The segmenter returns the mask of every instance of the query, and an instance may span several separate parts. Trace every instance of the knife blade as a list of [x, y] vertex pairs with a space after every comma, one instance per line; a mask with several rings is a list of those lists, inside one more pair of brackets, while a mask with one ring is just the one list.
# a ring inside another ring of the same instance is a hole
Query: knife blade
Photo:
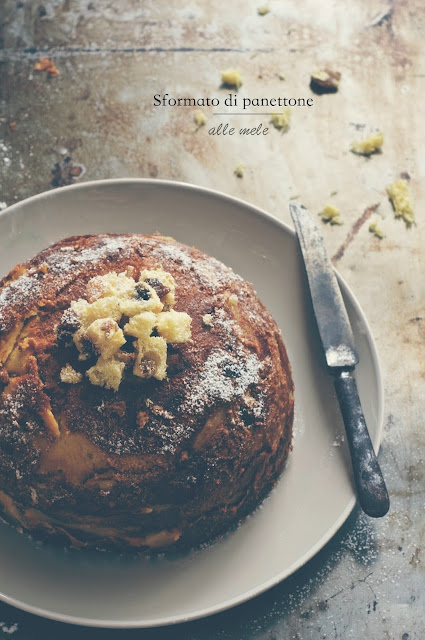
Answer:
[[354, 338], [351, 326], [333, 266], [327, 254], [323, 238], [311, 215], [304, 206], [292, 201], [289, 205], [307, 275], [314, 312], [329, 371], [334, 377], [334, 383], [344, 423], [351, 456], [355, 486], [360, 504], [365, 513], [372, 517], [382, 517], [389, 511], [389, 497], [383, 476], [372, 445], [358, 394], [354, 370], [359, 361], [359, 357], [355, 348]]

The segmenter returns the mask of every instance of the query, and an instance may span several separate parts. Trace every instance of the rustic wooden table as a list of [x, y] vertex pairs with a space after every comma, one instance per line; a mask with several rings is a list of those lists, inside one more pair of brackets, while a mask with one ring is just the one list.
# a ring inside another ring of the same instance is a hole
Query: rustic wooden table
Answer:
[[[174, 179], [212, 187], [256, 204], [289, 224], [288, 199], [296, 195], [315, 212], [328, 203], [340, 207], [343, 226], [322, 225], [326, 243], [335, 263], [359, 300], [372, 327], [382, 365], [386, 395], [385, 426], [380, 458], [393, 503], [388, 517], [373, 522], [356, 509], [341, 530], [316, 557], [289, 579], [251, 602], [211, 618], [172, 628], [125, 632], [79, 628], [39, 618], [0, 604], [0, 633], [21, 640], [56, 637], [71, 638], [139, 637], [155, 640], [183, 638], [190, 640], [355, 639], [369, 638], [411, 640], [425, 637], [424, 567], [425, 507], [423, 414], [425, 390], [425, 238], [421, 184], [425, 171], [425, 128], [423, 124], [425, 11], [420, 0], [357, 0], [351, 3], [319, 2], [312, 0], [206, 2], [202, 0], [121, 0], [58, 0], [30, 1], [0, 0], [0, 208], [41, 191], [80, 180], [121, 177], [146, 177]], [[204, 107], [208, 123], [195, 132], [193, 108], [155, 105], [153, 96], [219, 98], [220, 106], [231, 91], [220, 87], [220, 71], [229, 67], [240, 68], [243, 83], [237, 94], [239, 115], [217, 116], [230, 108]], [[262, 108], [243, 109], [243, 99], [279, 97], [313, 98], [313, 105], [292, 108], [290, 130], [282, 134], [271, 125]], [[394, 217], [385, 186], [407, 173], [416, 213], [416, 224], [410, 228]], [[309, 89], [310, 72], [326, 66], [342, 73], [339, 92], [318, 96]], [[383, 152], [367, 158], [350, 153], [351, 141], [376, 128], [384, 132]], [[34, 70], [35, 63], [46, 55], [53, 61], [60, 75]], [[210, 135], [208, 130], [221, 124], [236, 128], [236, 135]], [[267, 135], [242, 136], [240, 127], [270, 127]], [[369, 231], [369, 222], [378, 220], [385, 236], [380, 240]], [[243, 178], [233, 174], [238, 164], [244, 164]], [[256, 11], [264, 4], [271, 10], [262, 16]]]

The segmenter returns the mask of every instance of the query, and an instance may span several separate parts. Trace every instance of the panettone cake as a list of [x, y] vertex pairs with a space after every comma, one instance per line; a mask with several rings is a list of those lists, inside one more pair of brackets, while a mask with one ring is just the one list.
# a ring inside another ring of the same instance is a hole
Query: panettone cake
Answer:
[[293, 386], [289, 362], [279, 329], [248, 283], [214, 258], [162, 235], [110, 235], [75, 236], [54, 244], [23, 265], [18, 265], [0, 283], [0, 505], [5, 519], [38, 536], [64, 541], [75, 547], [120, 548], [141, 551], [185, 549], [204, 543], [235, 525], [258, 505], [279, 477], [291, 446], [293, 415]]

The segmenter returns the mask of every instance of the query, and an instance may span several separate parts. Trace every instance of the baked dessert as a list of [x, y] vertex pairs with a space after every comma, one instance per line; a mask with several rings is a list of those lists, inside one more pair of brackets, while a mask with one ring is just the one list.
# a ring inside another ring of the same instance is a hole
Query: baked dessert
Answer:
[[0, 283], [0, 504], [6, 519], [40, 537], [49, 536], [76, 546], [134, 549], [145, 551], [187, 548], [206, 542], [230, 528], [259, 504], [280, 475], [292, 443], [293, 389], [290, 367], [279, 329], [248, 283], [214, 258], [158, 234], [150, 235], [80, 235], [55, 243], [24, 264], [16, 266]]

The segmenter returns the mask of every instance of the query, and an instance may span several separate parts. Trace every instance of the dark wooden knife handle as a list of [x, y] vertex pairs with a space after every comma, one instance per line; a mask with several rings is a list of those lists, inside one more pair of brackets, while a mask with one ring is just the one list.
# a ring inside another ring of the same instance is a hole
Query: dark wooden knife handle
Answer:
[[335, 376], [335, 388], [337, 393], [345, 427], [351, 455], [354, 477], [358, 498], [362, 508], [366, 514], [372, 517], [382, 517], [388, 512], [390, 504], [388, 493], [383, 476], [372, 445], [362, 409], [353, 372], [349, 370], [341, 370]]

